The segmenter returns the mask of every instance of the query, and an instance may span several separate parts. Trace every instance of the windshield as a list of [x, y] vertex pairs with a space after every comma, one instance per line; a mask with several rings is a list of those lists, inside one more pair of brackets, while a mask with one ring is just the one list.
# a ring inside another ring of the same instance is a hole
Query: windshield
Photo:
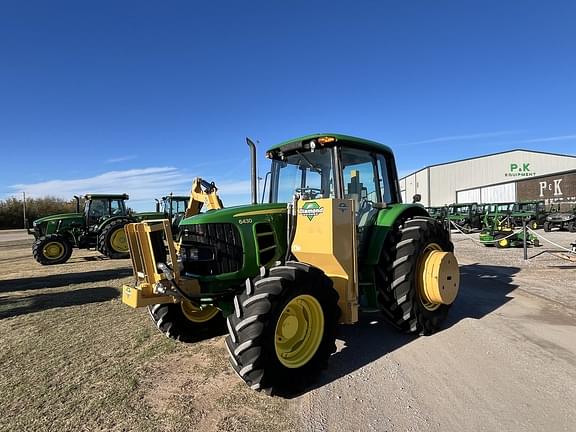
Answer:
[[183, 213], [185, 212], [188, 205], [188, 200], [182, 200], [172, 199], [166, 202], [168, 210], [168, 204], [171, 203], [171, 208], [172, 214]]
[[296, 192], [306, 199], [327, 198], [334, 198], [334, 188], [332, 162], [332, 149], [328, 148], [323, 148], [312, 152], [300, 153], [298, 152], [287, 157], [284, 161], [274, 160], [272, 168], [276, 184], [271, 189], [271, 202], [291, 202]]
[[461, 206], [457, 207], [451, 207], [450, 210], [450, 214], [468, 213], [470, 209], [470, 207], [468, 206]]

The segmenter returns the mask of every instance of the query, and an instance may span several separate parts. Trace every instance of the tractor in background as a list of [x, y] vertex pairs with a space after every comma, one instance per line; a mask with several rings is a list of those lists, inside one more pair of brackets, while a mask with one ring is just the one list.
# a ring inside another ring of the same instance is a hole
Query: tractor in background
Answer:
[[468, 233], [474, 230], [480, 230], [482, 227], [482, 214], [479, 205], [475, 203], [461, 203], [449, 205], [447, 211], [447, 219], [458, 226], [464, 233]]
[[511, 217], [512, 221], [515, 226], [522, 226], [523, 220], [526, 220], [527, 226], [534, 230], [542, 227], [546, 220], [548, 213], [545, 208], [545, 204], [543, 200], [537, 201], [527, 201], [514, 203], [511, 213]]
[[130, 197], [126, 194], [86, 194], [84, 198], [84, 211], [80, 212], [80, 198], [76, 197], [77, 206], [76, 213], [57, 214], [44, 217], [34, 221], [32, 229], [27, 231], [36, 237], [32, 247], [33, 255], [36, 261], [43, 265], [63, 264], [70, 258], [73, 248], [84, 249], [95, 248], [106, 257], [114, 259], [129, 258], [128, 246], [124, 232], [124, 227], [127, 223], [147, 219], [158, 219], [163, 217], [163, 213], [148, 213], [136, 214], [127, 210], [126, 201]]
[[355, 324], [361, 309], [379, 310], [390, 323], [407, 333], [432, 334], [440, 329], [458, 292], [459, 270], [448, 231], [418, 204], [402, 204], [394, 157], [390, 148], [376, 142], [344, 135], [316, 134], [290, 140], [270, 148], [265, 155], [272, 160], [268, 204], [257, 204], [255, 146], [250, 140], [252, 167], [252, 204], [199, 213], [192, 211], [180, 223], [180, 242], [165, 242], [172, 237], [169, 221], [133, 223], [126, 226], [134, 273], [134, 283], [123, 287], [123, 302], [132, 307], [148, 307], [152, 319], [160, 331], [169, 337], [185, 341], [193, 341], [227, 331], [226, 346], [233, 369], [252, 389], [279, 392], [307, 384], [316, 377], [334, 352], [337, 324]]

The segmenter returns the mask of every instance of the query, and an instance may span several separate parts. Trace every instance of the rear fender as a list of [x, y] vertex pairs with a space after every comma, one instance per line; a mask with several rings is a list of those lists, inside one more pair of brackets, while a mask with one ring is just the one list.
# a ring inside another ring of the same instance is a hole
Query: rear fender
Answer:
[[428, 213], [421, 205], [415, 204], [396, 204], [379, 211], [375, 223], [372, 227], [372, 231], [370, 237], [370, 242], [368, 245], [363, 266], [378, 264], [380, 257], [380, 253], [388, 235], [397, 222], [411, 217], [418, 216], [430, 217]]

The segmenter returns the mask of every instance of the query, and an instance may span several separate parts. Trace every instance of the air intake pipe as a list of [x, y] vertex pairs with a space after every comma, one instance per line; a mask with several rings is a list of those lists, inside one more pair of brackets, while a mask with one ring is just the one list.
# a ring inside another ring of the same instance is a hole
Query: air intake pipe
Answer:
[[257, 204], [257, 177], [256, 154], [256, 146], [250, 138], [246, 137], [246, 144], [250, 147], [251, 169], [251, 200], [252, 204]]

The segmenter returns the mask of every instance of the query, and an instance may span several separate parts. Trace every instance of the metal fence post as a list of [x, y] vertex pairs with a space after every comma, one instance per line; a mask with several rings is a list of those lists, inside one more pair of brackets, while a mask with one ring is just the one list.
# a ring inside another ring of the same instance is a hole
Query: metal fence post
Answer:
[[527, 230], [526, 219], [524, 218], [522, 219], [523, 229], [523, 242], [524, 256], [524, 260], [526, 260], [528, 259], [527, 254]]

